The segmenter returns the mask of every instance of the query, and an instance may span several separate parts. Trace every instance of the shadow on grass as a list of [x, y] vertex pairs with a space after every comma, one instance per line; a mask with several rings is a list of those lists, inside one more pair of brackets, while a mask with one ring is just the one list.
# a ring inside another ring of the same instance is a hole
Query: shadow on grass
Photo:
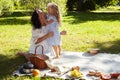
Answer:
[[26, 77], [26, 80], [28, 79], [31, 80], [53, 80], [53, 78], [47, 77], [49, 78], [44, 77], [40, 79], [40, 78], [35, 77], [31, 76], [19, 76], [21, 77], [12, 76], [12, 74], [15, 70], [19, 70], [17, 69], [26, 62], [25, 58], [24, 57], [16, 56], [14, 58], [10, 58], [10, 55], [5, 56], [5, 55], [0, 54], [0, 80], [25, 80]]
[[111, 53], [116, 53], [114, 54], [120, 53], [120, 40], [115, 40], [117, 41], [112, 41], [101, 43], [97, 42], [99, 43], [94, 43], [94, 47], [100, 48], [102, 52]]
[[19, 17], [30, 16], [32, 13], [32, 11], [16, 11], [14, 12], [4, 12], [4, 13], [1, 17], [0, 15], [1, 18], [10, 17]]
[[[99, 20], [106, 21], [112, 21], [119, 20], [120, 22], [120, 13], [102, 13], [88, 12], [67, 12], [69, 13], [65, 16], [67, 16], [67, 20], [65, 19], [64, 18], [63, 22], [69, 22], [70, 24], [74, 24], [83, 23], [89, 21], [95, 21]], [[25, 19], [24, 16], [28, 16], [28, 14], [24, 12], [14, 12], [13, 14], [6, 16], [3, 15], [2, 17], [4, 17], [4, 19], [0, 19], [0, 25], [18, 25], [16, 24], [21, 25], [22, 25], [30, 23], [30, 19]], [[68, 20], [72, 18], [75, 20]], [[22, 18], [16, 18], [18, 17], [24, 17]], [[29, 17], [31, 14], [32, 13], [29, 13]]]
[[22, 18], [21, 19], [13, 18], [7, 18], [3, 19], [0, 19], [0, 25], [22, 25], [30, 23], [30, 19], [26, 19]]
[[75, 19], [70, 21], [69, 20], [70, 25], [71, 24], [76, 24], [85, 22], [90, 21], [95, 21], [99, 20], [106, 21], [112, 21], [119, 20], [120, 22], [120, 13], [107, 13], [109, 12], [104, 13], [100, 12], [102, 13], [88, 12], [67, 12], [69, 13], [65, 16], [68, 16], [68, 19], [66, 20], [64, 20], [62, 21], [64, 22], [70, 19], [71, 18]]
[[9, 80], [5, 78], [9, 77], [7, 76], [11, 76], [12, 72], [18, 69], [18, 67], [22, 65], [25, 61], [26, 60], [22, 57], [16, 56], [11, 58], [11, 55], [6, 55], [8, 56], [0, 54], [0, 80]]
[[[2, 19], [0, 19], [0, 25], [24, 25], [24, 24], [27, 24], [30, 23], [30, 19], [29, 18], [26, 18], [26, 16], [31, 16], [32, 12], [31, 11], [18, 11], [18, 12], [8, 13], [7, 12], [2, 15], [0, 18], [2, 18]], [[22, 18], [19, 18], [19, 17], [22, 17]], [[25, 18], [24, 17], [25, 17]]]

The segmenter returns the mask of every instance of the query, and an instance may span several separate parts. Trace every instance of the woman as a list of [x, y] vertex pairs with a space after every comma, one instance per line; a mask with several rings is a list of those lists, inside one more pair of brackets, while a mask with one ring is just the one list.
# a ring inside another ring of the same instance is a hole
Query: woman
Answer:
[[[35, 53], [35, 49], [36, 45], [42, 45], [44, 48], [44, 54], [48, 55], [50, 57], [55, 57], [52, 47], [53, 46], [49, 46], [47, 43], [46, 39], [53, 36], [54, 35], [53, 32], [46, 32], [45, 24], [43, 23], [45, 23], [43, 19], [43, 15], [45, 18], [45, 15], [43, 11], [39, 10], [35, 10], [32, 15], [31, 19], [32, 27], [32, 34], [31, 43], [29, 51], [29, 53], [26, 53], [20, 52], [17, 54], [23, 56], [29, 61], [30, 56], [31, 56]], [[41, 49], [43, 48], [39, 47], [38, 46], [37, 53], [38, 54], [43, 53], [41, 52], [42, 50]], [[64, 31], [60, 32], [61, 35], [65, 35], [66, 33], [67, 32]], [[51, 20], [50, 24], [52, 22]]]
[[[51, 32], [47, 33], [45, 28], [44, 23], [41, 17], [42, 16], [37, 15], [39, 14], [43, 14], [42, 13], [38, 13], [37, 10], [35, 10], [32, 15], [31, 19], [32, 27], [32, 34], [31, 43], [29, 51], [29, 53], [21, 53], [21, 52], [17, 54], [23, 56], [29, 61], [30, 56], [32, 56], [35, 52], [35, 47], [38, 45], [42, 45], [44, 48], [44, 54], [49, 55], [47, 56], [51, 57], [53, 56], [54, 58], [54, 53], [51, 46], [48, 45], [46, 40], [44, 40], [52, 36], [53, 36], [53, 32]], [[38, 47], [36, 53], [37, 51], [37, 55], [38, 54], [42, 53], [42, 49], [41, 51], [42, 48], [40, 47], [42, 46]]]

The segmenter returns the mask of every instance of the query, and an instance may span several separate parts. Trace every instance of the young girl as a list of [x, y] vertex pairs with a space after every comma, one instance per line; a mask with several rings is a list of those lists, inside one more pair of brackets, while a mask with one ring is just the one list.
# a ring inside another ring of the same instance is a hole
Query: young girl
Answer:
[[[61, 22], [60, 20], [60, 16], [57, 4], [55, 3], [48, 3], [48, 7], [47, 5], [48, 9], [48, 13], [47, 20], [45, 18], [44, 21], [47, 26], [46, 27], [47, 32], [51, 32], [51, 30], [54, 34], [52, 37], [47, 39], [48, 41], [48, 43], [51, 47], [52, 45], [52, 49], [53, 48], [56, 55], [55, 59], [56, 58], [59, 58], [61, 50], [60, 43], [61, 43], [61, 39], [59, 29], [58, 25], [59, 26]], [[64, 31], [63, 30], [61, 34], [63, 34], [63, 35], [67, 33]]]
[[59, 30], [59, 26], [61, 22], [60, 20], [60, 16], [57, 4], [55, 3], [48, 3], [48, 7], [47, 5], [48, 9], [48, 19], [47, 17], [48, 21], [53, 20], [53, 22], [47, 26], [49, 32], [52, 31], [54, 32], [54, 35], [50, 38], [48, 38], [48, 42], [50, 46], [52, 46], [56, 55], [55, 59], [56, 58], [59, 58], [61, 51], [60, 42], [61, 44], [61, 38]]

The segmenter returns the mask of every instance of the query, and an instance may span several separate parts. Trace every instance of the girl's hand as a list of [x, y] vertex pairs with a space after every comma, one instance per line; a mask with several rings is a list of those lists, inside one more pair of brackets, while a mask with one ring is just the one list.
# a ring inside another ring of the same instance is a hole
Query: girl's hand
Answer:
[[64, 30], [60, 32], [60, 35], [66, 35], [68, 33]]
[[37, 9], [37, 13], [39, 14], [43, 12], [42, 10]]

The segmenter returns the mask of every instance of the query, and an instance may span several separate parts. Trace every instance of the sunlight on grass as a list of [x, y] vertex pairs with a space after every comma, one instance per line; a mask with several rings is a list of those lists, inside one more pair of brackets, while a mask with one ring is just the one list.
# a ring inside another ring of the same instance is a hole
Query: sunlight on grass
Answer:
[[13, 51], [16, 51], [17, 49], [26, 50], [28, 49], [29, 45], [30, 38], [31, 32], [30, 26], [32, 25], [15, 25], [11, 26], [1, 26], [0, 28], [0, 32], [2, 32], [0, 35], [2, 38], [0, 38], [0, 44], [3, 44], [1, 45], [0, 46], [5, 53], [5, 54], [9, 53], [8, 54]]
[[102, 12], [107, 13], [105, 12], [109, 12], [113, 13], [111, 12], [115, 13], [120, 12], [120, 6], [108, 6], [107, 8], [105, 7], [106, 8], [101, 8], [97, 10], [91, 12]]
[[[120, 39], [119, 34], [120, 34], [119, 29], [120, 29], [119, 24], [120, 26], [119, 20], [113, 21], [105, 21], [101, 20], [89, 21], [81, 23], [78, 22], [78, 24], [71, 25], [66, 23], [67, 22], [69, 23], [70, 22], [74, 20], [75, 19], [70, 18], [72, 19], [65, 19], [68, 17], [64, 17], [65, 21], [64, 19], [65, 23], [63, 21], [63, 26], [64, 24], [63, 28], [67, 30], [68, 33], [69, 34], [64, 37], [63, 38], [63, 48], [64, 50], [79, 51], [85, 51], [89, 48], [94, 47], [96, 47], [95, 44], [100, 43], [101, 43], [112, 41]], [[105, 44], [108, 46], [108, 45], [110, 46], [112, 46], [112, 43], [108, 43], [109, 44], [107, 45], [107, 43]]]
[[[120, 30], [120, 14], [118, 13], [104, 13], [86, 12], [69, 12], [66, 16], [62, 17], [62, 26], [60, 27], [60, 31], [65, 30], [67, 31], [67, 35], [63, 36], [62, 37], [62, 49], [66, 51], [70, 51], [85, 52], [90, 48], [100, 48], [103, 52], [114, 53], [120, 53], [120, 36], [119, 38]], [[14, 17], [8, 16], [10, 17], [4, 17], [0, 18], [0, 60], [0, 79], [5, 80], [3, 79], [8, 80], [17, 80], [15, 79], [28, 80], [33, 78], [24, 77], [19, 78], [19, 77], [14, 79], [14, 78], [9, 77], [12, 73], [15, 70], [19, 68], [17, 67], [21, 65], [25, 62], [24, 58], [16, 56], [15, 54], [20, 51], [27, 52], [29, 48], [30, 45], [31, 31], [30, 16], [24, 16]], [[51, 80], [53, 79], [49, 79], [47, 80]], [[11, 67], [14, 66], [16, 67]]]

